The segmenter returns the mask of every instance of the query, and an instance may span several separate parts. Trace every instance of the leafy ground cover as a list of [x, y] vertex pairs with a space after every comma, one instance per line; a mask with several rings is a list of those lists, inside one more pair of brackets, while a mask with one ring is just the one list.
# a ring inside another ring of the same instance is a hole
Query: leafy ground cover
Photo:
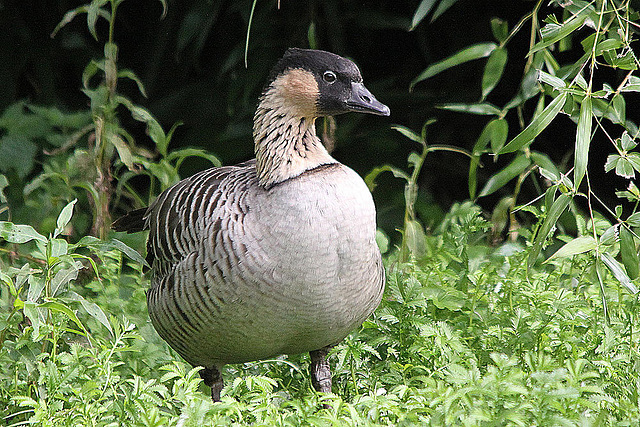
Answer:
[[[139, 262], [122, 255], [123, 244], [89, 239], [77, 245], [63, 245], [58, 237], [47, 238], [27, 229], [3, 228], [3, 236], [18, 241], [33, 239], [19, 245], [23, 259], [2, 272], [2, 305], [13, 309], [1, 313], [2, 338], [0, 384], [0, 414], [5, 425], [120, 425], [143, 426], [178, 425], [522, 425], [635, 425], [640, 418], [640, 362], [637, 320], [640, 303], [607, 271], [598, 271], [591, 254], [553, 258], [526, 271], [530, 245], [508, 242], [493, 248], [486, 244], [488, 225], [474, 204], [455, 205], [437, 232], [425, 237], [426, 253], [422, 258], [399, 263], [396, 251], [387, 255], [388, 283], [383, 303], [372, 318], [333, 350], [334, 394], [321, 397], [312, 390], [307, 373], [308, 356], [302, 355], [230, 367], [225, 374], [227, 383], [221, 404], [212, 404], [198, 374], [174, 354], [151, 329], [145, 306], [146, 281]], [[57, 222], [62, 230], [71, 212], [68, 207]], [[331, 409], [322, 409], [321, 402], [331, 403]], [[86, 272], [96, 267], [97, 277]]]

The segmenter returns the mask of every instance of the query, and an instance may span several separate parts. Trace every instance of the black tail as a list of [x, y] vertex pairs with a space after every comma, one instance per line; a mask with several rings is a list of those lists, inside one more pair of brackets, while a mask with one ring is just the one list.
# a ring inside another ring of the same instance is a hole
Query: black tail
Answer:
[[129, 212], [112, 223], [112, 228], [116, 231], [123, 231], [128, 233], [132, 233], [139, 232], [145, 230], [145, 220], [144, 218], [147, 212], [147, 208], [143, 208], [139, 209], [136, 209]]

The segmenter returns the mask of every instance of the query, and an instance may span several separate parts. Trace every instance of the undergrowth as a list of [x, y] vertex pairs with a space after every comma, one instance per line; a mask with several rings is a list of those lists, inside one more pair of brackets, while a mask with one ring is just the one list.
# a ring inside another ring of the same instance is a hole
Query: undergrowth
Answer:
[[[605, 317], [600, 285], [588, 253], [568, 258], [554, 258], [527, 271], [528, 245], [509, 242], [491, 249], [486, 243], [488, 225], [475, 205], [468, 202], [453, 208], [438, 232], [425, 237], [426, 253], [422, 258], [400, 263], [395, 252], [385, 257], [389, 276], [384, 300], [373, 317], [332, 351], [335, 394], [320, 396], [312, 390], [307, 372], [308, 355], [292, 356], [227, 368], [221, 404], [212, 404], [198, 374], [167, 347], [149, 326], [145, 303], [146, 280], [137, 261], [128, 261], [112, 244], [68, 248], [69, 253], [87, 251], [80, 259], [95, 259], [98, 276], [81, 274], [65, 283], [64, 292], [35, 296], [33, 290], [46, 267], [36, 260], [52, 239], [31, 247], [32, 241], [18, 245], [28, 260], [21, 269], [9, 268], [2, 276], [2, 325], [3, 346], [0, 352], [0, 415], [7, 426], [33, 424], [46, 426], [81, 425], [103, 426], [218, 425], [521, 425], [634, 425], [640, 418], [638, 391], [640, 385], [637, 319], [640, 303], [611, 276], [603, 275], [604, 292], [609, 303], [608, 323]], [[94, 310], [73, 309], [69, 295], [74, 295], [110, 314], [108, 320]], [[31, 303], [45, 320], [39, 324], [25, 308]], [[5, 222], [3, 237], [17, 241], [23, 230], [10, 235]], [[52, 278], [67, 265], [50, 266]], [[331, 403], [331, 409], [322, 409], [321, 402]]]

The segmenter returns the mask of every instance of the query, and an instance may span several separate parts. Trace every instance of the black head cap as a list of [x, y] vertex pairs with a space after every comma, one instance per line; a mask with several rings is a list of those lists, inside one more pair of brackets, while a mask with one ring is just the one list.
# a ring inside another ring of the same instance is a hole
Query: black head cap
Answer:
[[352, 61], [332, 53], [320, 50], [289, 48], [271, 71], [270, 82], [288, 70], [295, 69], [301, 69], [310, 72], [314, 77], [318, 85], [318, 94], [317, 105], [318, 115], [334, 115], [352, 111], [388, 116], [390, 112], [389, 108], [377, 100], [362, 83], [363, 80], [359, 69]]

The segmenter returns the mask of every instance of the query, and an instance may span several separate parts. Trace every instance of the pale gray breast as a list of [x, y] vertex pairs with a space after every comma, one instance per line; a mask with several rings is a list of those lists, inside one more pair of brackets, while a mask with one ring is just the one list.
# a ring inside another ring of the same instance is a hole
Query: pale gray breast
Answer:
[[[375, 243], [375, 209], [369, 192], [361, 178], [350, 169], [340, 164], [326, 165], [265, 190], [258, 186], [252, 163], [241, 167], [196, 176], [152, 207], [150, 249], [156, 257], [154, 283], [149, 294], [150, 314], [158, 332], [184, 357], [193, 364], [209, 365], [254, 360], [282, 353], [295, 353], [317, 349], [339, 341], [362, 322], [375, 308], [380, 300], [384, 278], [378, 249]], [[172, 199], [181, 202], [166, 206]]]

